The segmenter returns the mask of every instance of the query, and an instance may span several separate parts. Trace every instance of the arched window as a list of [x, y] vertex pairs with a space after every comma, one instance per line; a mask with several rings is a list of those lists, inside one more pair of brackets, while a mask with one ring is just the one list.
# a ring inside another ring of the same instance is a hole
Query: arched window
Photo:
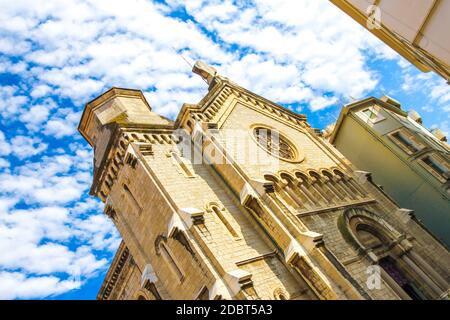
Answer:
[[227, 219], [226, 218], [223, 213], [217, 206], [212, 206], [211, 210], [213, 211], [213, 212], [220, 220], [231, 235], [232, 237], [236, 239], [240, 237], [239, 236], [238, 234]]
[[282, 288], [277, 288], [276, 290], [275, 288], [273, 295], [275, 300], [289, 300], [288, 295]]
[[196, 300], [209, 300], [209, 291], [207, 287], [205, 285], [201, 290], [197, 296]]
[[127, 197], [129, 198], [132, 206], [137, 214], [140, 215], [143, 209], [129, 188], [126, 184], [123, 184], [123, 188]]
[[170, 154], [176, 165], [183, 174], [187, 177], [191, 178], [195, 177], [194, 171], [193, 173], [190, 167], [189, 169], [185, 159], [180, 156], [177, 152], [173, 151], [171, 151]]
[[184, 277], [184, 275], [180, 268], [178, 266], [176, 262], [169, 251], [165, 244], [161, 242], [160, 245], [161, 253], [163, 257], [169, 265], [171, 269], [176, 275], [180, 281], [183, 281]]
[[181, 283], [184, 279], [184, 275], [181, 269], [178, 265], [173, 256], [173, 255], [170, 250], [166, 245], [167, 239], [164, 235], [159, 235], [155, 240], [155, 247], [156, 253], [158, 256], [162, 256], [165, 261], [169, 266], [171, 270], [176, 276]]

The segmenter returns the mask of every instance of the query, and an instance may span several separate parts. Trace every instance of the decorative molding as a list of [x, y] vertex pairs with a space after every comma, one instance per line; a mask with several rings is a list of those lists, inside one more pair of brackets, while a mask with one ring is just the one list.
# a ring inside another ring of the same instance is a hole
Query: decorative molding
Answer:
[[110, 279], [102, 287], [99, 293], [99, 297], [103, 300], [108, 300], [112, 292], [116, 286], [124, 267], [130, 256], [129, 249], [125, 246], [120, 256], [116, 256], [108, 273], [105, 279]]
[[221, 88], [219, 90], [217, 95], [207, 103], [202, 100], [198, 105], [204, 105], [200, 112], [203, 112], [204, 116], [209, 120], [213, 119], [223, 106], [225, 101], [231, 94], [247, 103], [249, 103], [261, 112], [269, 114], [273, 114], [285, 121], [290, 122], [296, 126], [305, 127], [306, 117], [289, 111], [285, 108], [278, 105], [245, 89], [230, 83], [227, 79], [222, 78]]
[[134, 169], [136, 168], [138, 161], [137, 157], [134, 150], [131, 145], [129, 145], [126, 152], [125, 157], [125, 163], [129, 165]]
[[144, 269], [142, 273], [141, 280], [141, 287], [144, 287], [145, 284], [148, 280], [150, 283], [155, 283], [158, 281], [158, 277], [157, 277], [151, 264], [149, 263], [147, 264], [146, 264]]
[[152, 144], [138, 144], [139, 150], [143, 156], [147, 156], [154, 155], [154, 153], [153, 149]]
[[287, 248], [284, 251], [285, 263], [290, 264], [296, 257], [300, 256], [300, 257], [308, 255], [307, 254], [303, 247], [299, 244], [297, 240], [293, 239], [291, 239], [291, 241]]
[[247, 182], [246, 182], [240, 193], [240, 203], [245, 206], [245, 204], [253, 198], [258, 198], [258, 195], [251, 185]]
[[302, 246], [308, 251], [311, 251], [319, 245], [323, 243], [323, 234], [311, 231], [306, 231], [301, 234], [304, 238], [302, 242]]
[[240, 269], [236, 269], [226, 273], [224, 276], [224, 279], [231, 291], [234, 297], [235, 296], [241, 291], [241, 290], [253, 285], [253, 283], [251, 279], [252, 275], [252, 274], [244, 270]]
[[183, 208], [179, 209], [179, 211], [180, 218], [181, 217], [189, 230], [193, 226], [191, 225], [196, 225], [203, 224], [204, 222], [204, 211], [196, 208]]
[[250, 258], [236, 262], [235, 263], [238, 267], [258, 261], [263, 260], [267, 258], [271, 258], [276, 256], [276, 251], [271, 251], [273, 252], [270, 252], [263, 254]]
[[269, 193], [274, 192], [274, 183], [271, 181], [269, 181], [261, 179], [251, 179], [249, 182], [250, 184], [257, 193], [261, 196], [262, 196], [266, 193]]
[[108, 217], [114, 221], [116, 220], [117, 216], [117, 214], [111, 202], [109, 197], [108, 197], [105, 204], [104, 211], [103, 211]]
[[168, 224], [168, 229], [167, 234], [170, 239], [171, 236], [172, 238], [174, 234], [179, 231], [184, 232], [189, 228], [183, 222], [177, 213], [173, 213], [172, 216], [172, 217]]
[[156, 254], [159, 256], [161, 254], [160, 249], [160, 245], [161, 241], [165, 243], [167, 243], [167, 237], [161, 234], [157, 236], [154, 243], [155, 249]]
[[145, 267], [141, 277], [141, 287], [145, 289], [151, 293], [157, 301], [158, 300], [162, 300], [162, 298], [159, 293], [156, 286], [158, 279], [151, 264], [150, 263], [145, 265]]
[[372, 173], [365, 171], [358, 170], [354, 171], [354, 173], [355, 177], [358, 183], [364, 183], [372, 181]]
[[225, 283], [220, 279], [218, 279], [214, 284], [210, 290], [209, 293], [209, 300], [223, 300], [223, 299], [227, 300], [231, 300], [233, 298], [232, 297]]
[[335, 212], [343, 209], [371, 204], [373, 204], [377, 203], [377, 199], [368, 198], [370, 199], [366, 199], [357, 201], [352, 201], [345, 204], [340, 204], [333, 206], [329, 206], [321, 208], [305, 211], [299, 212], [296, 216], [300, 218], [302, 217], [315, 215], [327, 212], [333, 211]]
[[403, 208], [398, 208], [396, 212], [397, 215], [399, 215], [402, 222], [407, 223], [414, 219], [415, 219], [415, 215], [414, 210], [407, 209]]
[[194, 251], [189, 243], [189, 242], [185, 234], [186, 233], [188, 229], [181, 219], [177, 213], [174, 213], [168, 225], [168, 237], [176, 240], [193, 256], [195, 255]]

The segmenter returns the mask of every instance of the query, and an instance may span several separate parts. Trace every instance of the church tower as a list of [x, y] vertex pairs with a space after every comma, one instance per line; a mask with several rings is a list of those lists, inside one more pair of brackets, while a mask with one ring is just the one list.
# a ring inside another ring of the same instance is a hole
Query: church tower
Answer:
[[305, 116], [297, 114], [243, 88], [216, 73], [214, 68], [197, 61], [193, 70], [209, 84], [208, 94], [197, 104], [184, 104], [177, 119], [173, 122], [153, 112], [141, 91], [113, 88], [87, 104], [78, 129], [94, 150], [94, 179], [90, 193], [105, 202], [105, 213], [112, 219], [123, 239], [98, 295], [98, 299], [436, 299], [449, 297], [450, 255], [446, 248], [427, 231], [410, 210], [401, 208], [372, 181], [370, 173], [359, 171], [308, 124]]

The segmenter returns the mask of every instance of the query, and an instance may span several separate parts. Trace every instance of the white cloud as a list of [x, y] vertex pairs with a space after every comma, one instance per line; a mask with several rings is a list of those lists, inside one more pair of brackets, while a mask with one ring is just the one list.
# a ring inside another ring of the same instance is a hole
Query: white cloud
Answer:
[[20, 93], [20, 89], [16, 86], [0, 86], [0, 116], [6, 117], [17, 114], [22, 108], [28, 100], [27, 97]]
[[10, 166], [10, 162], [7, 160], [3, 158], [0, 158], [0, 169], [8, 168]]
[[97, 250], [115, 250], [118, 246], [120, 241], [119, 240], [117, 232], [113, 224], [108, 219], [104, 214], [90, 215], [87, 219], [79, 219], [73, 222], [74, 230], [74, 235], [81, 239], [85, 239], [91, 247]]
[[315, 111], [323, 109], [330, 106], [330, 105], [337, 104], [335, 103], [339, 100], [335, 97], [330, 98], [322, 97], [317, 97], [312, 100], [310, 104], [311, 110]]
[[3, 132], [0, 130], [0, 155], [6, 156], [11, 154], [15, 156], [20, 159], [24, 159], [29, 157], [34, 156], [42, 152], [47, 149], [47, 144], [42, 143], [41, 139], [37, 138], [33, 138], [24, 136], [15, 136], [8, 142]]
[[6, 140], [4, 133], [0, 130], [0, 156], [6, 156], [10, 154], [11, 152], [11, 146]]
[[11, 55], [11, 54], [18, 55], [18, 54], [22, 54], [30, 50], [30, 43], [26, 42], [20, 42], [18, 43], [13, 40], [15, 39], [9, 38], [0, 38], [0, 52]]
[[13, 154], [19, 159], [23, 159], [34, 156], [38, 154], [47, 149], [47, 144], [43, 143], [41, 139], [33, 137], [21, 136], [17, 136], [11, 139], [11, 149]]
[[50, 86], [44, 84], [40, 84], [40, 85], [35, 86], [30, 93], [30, 95], [34, 98], [38, 98], [43, 97], [51, 93], [52, 89]]
[[[255, 1], [251, 5], [243, 2], [201, 1], [190, 2], [176, 1], [168, 1], [174, 7], [182, 6], [199, 22], [225, 42], [251, 48], [253, 52], [229, 63], [221, 62], [224, 73], [235, 81], [280, 103], [306, 102], [313, 103], [310, 110], [315, 111], [333, 104], [318, 103], [323, 101], [322, 95], [331, 92], [346, 99], [350, 96], [359, 97], [374, 88], [379, 80], [375, 73], [366, 67], [365, 51], [369, 50], [380, 59], [395, 59], [399, 56], [356, 24], [335, 7], [326, 2], [316, 1], [271, 1]], [[249, 65], [249, 59], [258, 60]], [[283, 95], [287, 87], [289, 95]]]
[[80, 287], [82, 283], [72, 279], [66, 280], [62, 280], [54, 276], [30, 277], [18, 272], [10, 272], [0, 271], [0, 299], [12, 299], [23, 298], [25, 299], [38, 298], [61, 293]]
[[[425, 73], [418, 72], [415, 68], [410, 65], [402, 67], [402, 78], [403, 82], [401, 85], [402, 90], [413, 96], [423, 95], [429, 99], [424, 106], [420, 106], [420, 109], [426, 112], [435, 112], [440, 113], [441, 118], [444, 123], [449, 120], [450, 102], [450, 86], [443, 79], [438, 77], [431, 72]], [[436, 123], [432, 125], [436, 126]]]
[[45, 124], [45, 127], [43, 132], [47, 135], [52, 136], [56, 138], [60, 138], [71, 135], [75, 135], [77, 131], [77, 127], [79, 120], [81, 117], [81, 112], [75, 112], [71, 109], [60, 109], [56, 115]]
[[[92, 178], [90, 174], [90, 164], [85, 162], [93, 156], [91, 151], [77, 144], [69, 144], [65, 154], [42, 157], [41, 161], [28, 163], [10, 172], [0, 173], [0, 253], [0, 298], [35, 298], [62, 293], [80, 287], [84, 281], [106, 268], [108, 260], [104, 257], [98, 256], [98, 252], [112, 252], [118, 247], [119, 237], [114, 225], [101, 213], [101, 206], [98, 200], [83, 197]], [[16, 204], [24, 202], [30, 206], [25, 209], [17, 209]]]
[[450, 104], [450, 86], [446, 83], [443, 80], [442, 82], [433, 86], [432, 86], [430, 94], [431, 98], [436, 100], [440, 104]]
[[24, 72], [27, 68], [27, 64], [22, 61], [17, 62], [13, 62], [5, 58], [0, 58], [0, 73], [20, 74], [20, 73]]
[[[229, 1], [185, 2], [170, 1], [171, 6], [183, 6], [195, 19], [225, 42], [252, 48], [258, 54], [245, 54], [240, 57], [215, 43], [194, 24], [164, 16], [168, 9], [163, 6], [137, 0], [129, 3], [125, 9], [120, 1], [100, 2], [96, 1], [68, 2], [63, 7], [56, 3], [46, 1], [38, 11], [26, 8], [25, 1], [7, 8], [6, 12], [14, 17], [28, 15], [36, 19], [48, 18], [42, 24], [29, 23], [29, 32], [18, 35], [23, 41], [32, 41], [38, 48], [25, 56], [26, 60], [37, 65], [29, 73], [37, 81], [31, 93], [32, 97], [38, 98], [50, 93], [70, 98], [78, 104], [112, 85], [134, 87], [145, 89], [152, 88], [152, 96], [156, 101], [149, 101], [160, 113], [174, 117], [183, 102], [196, 102], [205, 91], [206, 87], [197, 77], [193, 78], [189, 68], [178, 52], [193, 60], [200, 58], [216, 64], [223, 73], [236, 81], [281, 103], [310, 102], [328, 92], [346, 96], [360, 96], [375, 86], [378, 80], [374, 74], [366, 68], [363, 50], [373, 48], [382, 57], [393, 58], [375, 38], [367, 40], [364, 31], [332, 5], [318, 2], [257, 1], [254, 6], [243, 7]], [[64, 130], [63, 120], [53, 119], [46, 124], [46, 131], [50, 134], [61, 133], [58, 137], [73, 134], [72, 130]], [[311, 32], [310, 23], [314, 23], [315, 32]], [[183, 101], [181, 97], [187, 97], [193, 100]]]
[[35, 203], [44, 204], [67, 204], [78, 199], [87, 189], [91, 178], [89, 174], [85, 174], [86, 167], [85, 158], [78, 158], [78, 155], [86, 155], [82, 150], [75, 152], [73, 156], [62, 155], [49, 157], [45, 155], [41, 161], [27, 164], [21, 167], [17, 172], [0, 174], [0, 192], [18, 195], [27, 203], [31, 204]]

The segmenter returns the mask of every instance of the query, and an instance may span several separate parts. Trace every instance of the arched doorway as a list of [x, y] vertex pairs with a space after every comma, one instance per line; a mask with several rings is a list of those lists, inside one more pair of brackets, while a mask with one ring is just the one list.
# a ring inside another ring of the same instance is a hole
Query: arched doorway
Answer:
[[415, 261], [414, 249], [410, 242], [406, 239], [406, 235], [400, 233], [383, 219], [374, 213], [362, 208], [351, 208], [346, 210], [340, 220], [340, 228], [345, 238], [353, 244], [361, 253], [366, 255], [376, 264], [381, 268], [381, 277], [397, 294], [401, 299], [412, 299], [417, 300], [437, 298], [443, 289], [439, 287], [438, 282], [427, 274]]
[[425, 298], [424, 296], [416, 286], [413, 280], [409, 278], [406, 272], [399, 265], [396, 258], [391, 251], [392, 247], [392, 242], [390, 238], [386, 236], [386, 232], [383, 232], [379, 225], [378, 227], [375, 221], [364, 218], [360, 216], [354, 216], [349, 221], [350, 227], [357, 240], [358, 240], [366, 251], [370, 252], [376, 256], [378, 260], [378, 264], [383, 270], [385, 274], [384, 279], [387, 275], [405, 292], [407, 296], [414, 300], [421, 300]]

